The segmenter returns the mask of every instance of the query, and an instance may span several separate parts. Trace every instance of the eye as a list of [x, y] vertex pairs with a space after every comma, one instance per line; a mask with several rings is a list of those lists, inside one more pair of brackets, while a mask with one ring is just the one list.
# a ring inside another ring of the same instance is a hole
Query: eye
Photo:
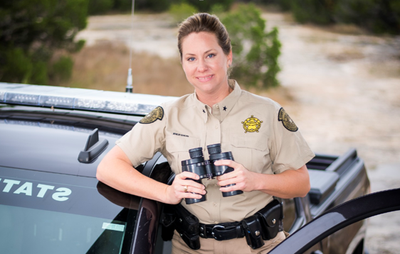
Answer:
[[188, 60], [186, 61], [191, 62], [195, 60], [195, 58], [194, 57], [190, 57], [186, 59]]
[[211, 53], [207, 55], [207, 58], [211, 58], [215, 57], [215, 54], [213, 53]]

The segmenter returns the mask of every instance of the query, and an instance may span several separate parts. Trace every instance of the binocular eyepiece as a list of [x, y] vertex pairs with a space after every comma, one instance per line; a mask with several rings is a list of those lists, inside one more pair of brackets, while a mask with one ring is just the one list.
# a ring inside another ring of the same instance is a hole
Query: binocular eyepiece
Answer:
[[[181, 162], [182, 167], [182, 171], [187, 171], [195, 173], [199, 176], [199, 180], [193, 180], [201, 184], [201, 179], [207, 178], [211, 179], [215, 176], [219, 176], [233, 171], [234, 169], [230, 167], [226, 166], [215, 166], [214, 161], [226, 159], [229, 160], [233, 160], [233, 157], [231, 151], [222, 153], [220, 144], [213, 144], [207, 146], [207, 148], [210, 158], [209, 160], [205, 160], [203, 156], [202, 147], [194, 148], [189, 150], [190, 158], [192, 159], [185, 160]], [[197, 203], [207, 200], [204, 194], [201, 199], [186, 198], [185, 200], [187, 204]], [[227, 192], [222, 192], [223, 197], [227, 197], [237, 195], [243, 193], [241, 190], [237, 190], [233, 191]], [[223, 186], [226, 187], [233, 185]]]

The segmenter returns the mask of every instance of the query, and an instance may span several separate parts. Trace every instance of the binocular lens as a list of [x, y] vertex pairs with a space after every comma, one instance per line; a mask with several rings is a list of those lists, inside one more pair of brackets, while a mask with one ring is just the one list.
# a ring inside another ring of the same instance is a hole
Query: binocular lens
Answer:
[[[182, 169], [182, 171], [186, 171], [195, 173], [199, 176], [199, 180], [190, 179], [196, 182], [201, 183], [201, 179], [207, 177], [207, 172], [205, 166], [205, 162], [203, 156], [202, 148], [200, 147], [198, 148], [191, 149], [189, 150], [190, 158], [192, 159], [181, 161]], [[206, 196], [204, 195], [203, 194], [201, 199], [187, 198], [185, 198], [186, 205], [187, 204], [191, 204], [201, 202], [206, 200]]]
[[[234, 160], [231, 152], [221, 152], [221, 146], [218, 142], [217, 144], [208, 145], [207, 149], [210, 156], [210, 160], [204, 160], [203, 154], [202, 147], [193, 148], [189, 150], [190, 158], [192, 159], [181, 161], [182, 171], [186, 171], [195, 173], [199, 175], [199, 180], [195, 181], [201, 184], [201, 179], [206, 178], [212, 179], [215, 176], [219, 176], [233, 171], [234, 169], [230, 167], [226, 166], [215, 166], [214, 161], [226, 159], [229, 160]], [[206, 196], [204, 194], [201, 199], [197, 199], [187, 198], [185, 200], [187, 204], [191, 204], [201, 202], [206, 200]], [[243, 193], [240, 189], [235, 191], [227, 192], [222, 192], [223, 197], [227, 197], [237, 195]], [[233, 185], [223, 186], [228, 187]], [[196, 180], [190, 179], [194, 181]]]
[[196, 158], [203, 157], [203, 155], [202, 148], [200, 147], [196, 148], [194, 148], [189, 150], [190, 158], [192, 159]]
[[210, 156], [214, 154], [220, 154], [221, 152], [221, 145], [219, 144], [211, 144], [213, 145], [208, 145], [207, 148], [208, 152], [210, 155]]

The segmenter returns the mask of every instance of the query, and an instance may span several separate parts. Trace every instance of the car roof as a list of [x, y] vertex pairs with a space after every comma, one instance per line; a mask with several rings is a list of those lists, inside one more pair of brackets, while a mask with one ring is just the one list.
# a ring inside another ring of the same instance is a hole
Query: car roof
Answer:
[[[53, 124], [34, 121], [3, 119], [0, 123], [0, 133], [3, 133], [0, 138], [0, 165], [2, 166], [41, 171], [51, 172], [74, 175], [87, 176], [94, 177], [97, 165], [97, 160], [103, 156], [104, 152], [89, 163], [83, 163], [78, 160], [80, 152], [84, 150], [89, 136], [93, 130], [71, 126]], [[108, 144], [105, 148], [105, 152], [111, 148], [114, 142], [121, 136], [105, 132], [100, 132], [100, 141], [107, 140]]]
[[[115, 141], [130, 129], [137, 121], [163, 102], [172, 100], [176, 97], [104, 91], [88, 89], [5, 83], [0, 83], [0, 106], [0, 136], [0, 166], [14, 167], [18, 168], [74, 175], [95, 177], [97, 165], [101, 159], [114, 145]], [[94, 155], [87, 151], [87, 145], [90, 135], [95, 134], [100, 142], [94, 142], [91, 146], [102, 145]]]

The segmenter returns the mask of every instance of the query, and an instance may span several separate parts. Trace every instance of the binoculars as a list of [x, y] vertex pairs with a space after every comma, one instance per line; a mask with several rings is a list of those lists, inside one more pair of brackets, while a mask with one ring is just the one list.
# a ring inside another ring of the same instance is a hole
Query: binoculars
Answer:
[[[230, 167], [226, 166], [215, 166], [214, 163], [215, 161], [224, 159], [233, 160], [232, 152], [227, 152], [221, 153], [221, 144], [213, 144], [207, 146], [207, 148], [210, 158], [209, 160], [205, 160], [203, 156], [202, 147], [194, 148], [189, 150], [190, 158], [192, 159], [181, 161], [182, 171], [186, 171], [195, 173], [199, 176], [199, 180], [190, 179], [201, 184], [201, 179], [207, 178], [211, 179], [215, 176], [219, 176], [233, 171], [234, 169]], [[201, 199], [185, 198], [186, 204], [191, 204], [201, 202], [206, 200], [206, 196], [203, 194]], [[233, 191], [227, 192], [222, 192], [223, 197], [227, 197], [236, 195], [244, 193], [240, 190]], [[232, 186], [233, 184], [224, 187]]]

